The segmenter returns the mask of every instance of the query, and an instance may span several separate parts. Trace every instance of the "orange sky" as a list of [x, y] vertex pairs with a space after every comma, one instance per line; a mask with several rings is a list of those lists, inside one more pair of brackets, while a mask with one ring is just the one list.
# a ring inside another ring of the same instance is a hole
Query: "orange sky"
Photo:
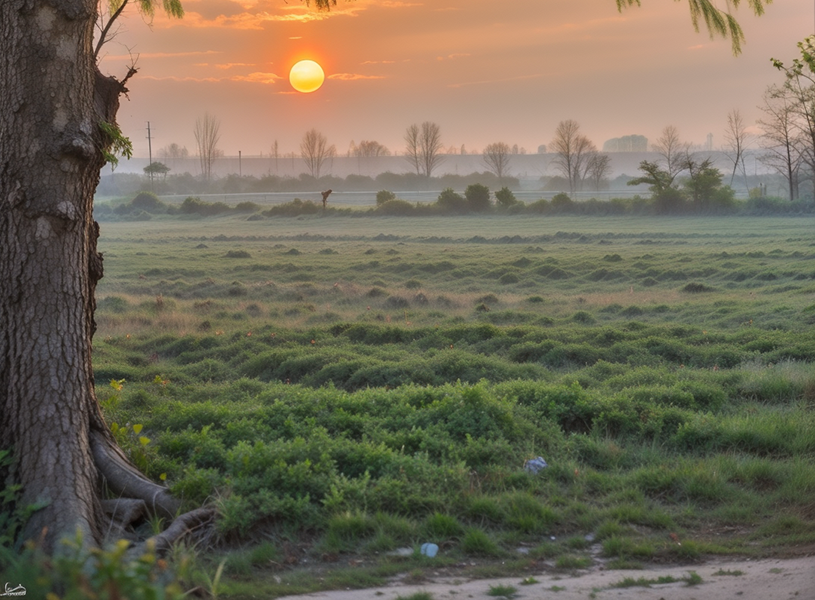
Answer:
[[[344, 154], [351, 141], [376, 140], [401, 154], [406, 126], [429, 119], [440, 124], [444, 145], [479, 150], [490, 142], [503, 141], [535, 151], [539, 144], [549, 144], [558, 121], [573, 118], [599, 147], [608, 138], [636, 133], [655, 139], [666, 124], [676, 125], [684, 139], [701, 144], [709, 132], [720, 146], [728, 110], [738, 107], [750, 124], [760, 116], [756, 107], [766, 86], [782, 79], [769, 63], [770, 56], [788, 60], [796, 56], [796, 43], [813, 32], [813, 2], [776, 0], [759, 19], [744, 8], [738, 13], [748, 41], [741, 56], [732, 57], [729, 43], [692, 30], [685, 1], [643, 0], [643, 6], [618, 14], [614, 0], [341, 0], [331, 13], [318, 13], [290, 0], [183, 0], [187, 16], [172, 21], [157, 15], [150, 28], [134, 10], [129, 13], [119, 34], [103, 51], [102, 71], [122, 76], [131, 53], [138, 56], [139, 74], [128, 83], [130, 100], [123, 100], [118, 122], [134, 142], [136, 156], [147, 156], [146, 121], [151, 121], [154, 152], [173, 141], [195, 152], [194, 119], [207, 111], [221, 119], [221, 148], [227, 155], [268, 153], [276, 138], [281, 153], [297, 151], [304, 132], [315, 126]], [[306, 95], [294, 92], [286, 79], [291, 64], [308, 57], [322, 64], [328, 78], [320, 91]]]

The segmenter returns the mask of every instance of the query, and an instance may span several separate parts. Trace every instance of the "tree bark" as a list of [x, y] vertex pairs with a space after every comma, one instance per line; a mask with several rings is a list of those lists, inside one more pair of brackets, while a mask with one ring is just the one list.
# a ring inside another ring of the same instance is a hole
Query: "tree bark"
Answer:
[[96, 68], [92, 46], [97, 0], [4, 0], [0, 1], [0, 264], [0, 448], [12, 448], [17, 462], [17, 478], [23, 487], [21, 503], [43, 505], [27, 523], [23, 538], [43, 538], [45, 551], [54, 551], [57, 539], [81, 533], [86, 546], [101, 543], [105, 520], [101, 502], [104, 480], [117, 482], [118, 490], [144, 500], [148, 506], [170, 515], [177, 508], [164, 489], [143, 478], [118, 449], [101, 414], [95, 394], [91, 359], [96, 283], [102, 276], [102, 258], [95, 245], [100, 231], [92, 216], [93, 195], [105, 160], [102, 149], [109, 145], [99, 123], [114, 123], [120, 95], [126, 91], [122, 82], [101, 75]]

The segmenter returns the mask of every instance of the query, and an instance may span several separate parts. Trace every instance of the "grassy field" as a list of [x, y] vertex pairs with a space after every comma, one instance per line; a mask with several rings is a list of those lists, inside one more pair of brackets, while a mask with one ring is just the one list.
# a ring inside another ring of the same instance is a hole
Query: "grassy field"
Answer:
[[[466, 573], [488, 575], [495, 560], [503, 573], [538, 568], [544, 562], [569, 571], [603, 557], [613, 567], [656, 561], [697, 561], [709, 554], [776, 555], [803, 551], [815, 544], [815, 370], [815, 246], [811, 218], [440, 217], [299, 217], [254, 221], [233, 217], [104, 223], [99, 247], [105, 254], [105, 278], [99, 283], [95, 364], [99, 396], [123, 446], [149, 475], [165, 480], [190, 506], [209, 501], [219, 506], [222, 547], [200, 561], [227, 560], [222, 588], [229, 598], [267, 597], [327, 587], [365, 586], [406, 571], [418, 578], [431, 562], [417, 553], [397, 557], [390, 552], [435, 541], [442, 549], [432, 568], [475, 563]], [[535, 475], [524, 471], [525, 460], [543, 456], [550, 466]]]

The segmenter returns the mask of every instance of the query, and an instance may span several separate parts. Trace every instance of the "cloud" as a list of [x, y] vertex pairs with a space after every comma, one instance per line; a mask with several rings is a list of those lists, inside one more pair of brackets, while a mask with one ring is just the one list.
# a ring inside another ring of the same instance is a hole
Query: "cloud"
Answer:
[[228, 16], [221, 14], [213, 18], [207, 18], [197, 12], [187, 12], [182, 20], [164, 20], [163, 25], [168, 27], [177, 26], [197, 28], [221, 28], [247, 30], [261, 30], [266, 23], [283, 22], [295, 22], [306, 23], [316, 21], [320, 21], [339, 16], [354, 16], [363, 8], [356, 6], [344, 9], [327, 12], [310, 10], [305, 7], [293, 6], [285, 8], [293, 12], [282, 14], [264, 11], [252, 12], [245, 12]]
[[215, 83], [223, 81], [224, 78], [207, 77], [205, 78], [170, 76], [161, 76], [163, 77], [147, 75], [145, 76], [139, 76], [141, 80], [163, 81], [184, 82], [198, 82]]
[[345, 73], [338, 73], [327, 76], [330, 79], [340, 80], [342, 81], [363, 80], [384, 79], [384, 76], [370, 75], [357, 74]]
[[205, 51], [174, 52], [140, 53], [116, 55], [105, 55], [102, 60], [130, 60], [134, 55], [141, 59], [144, 58], [170, 58], [203, 55], [219, 54], [222, 52], [211, 50]]
[[435, 59], [438, 61], [449, 60], [454, 60], [459, 58], [468, 57], [472, 55], [468, 53], [455, 53], [447, 56], [447, 57], [439, 56]]
[[256, 83], [273, 84], [278, 80], [284, 79], [284, 78], [273, 73], [256, 72], [245, 76], [234, 76], [228, 79], [235, 81], [242, 81]]
[[278, 80], [285, 79], [275, 73], [256, 72], [248, 75], [235, 75], [227, 77], [195, 77], [187, 76], [183, 77], [175, 76], [145, 76], [140, 78], [155, 81], [187, 82], [198, 83], [219, 83], [228, 81], [266, 84], [273, 84]]
[[360, 63], [362, 65], [384, 64], [394, 64], [395, 62], [396, 61], [390, 60], [375, 61], [369, 60], [367, 60]]
[[235, 67], [252, 66], [256, 66], [251, 63], [226, 63], [224, 64], [215, 64], [214, 67], [220, 69], [225, 70], [230, 69]]
[[[228, 4], [242, 7], [244, 12], [225, 14], [231, 12], [220, 7], [205, 15], [205, 11], [197, 12], [193, 10], [187, 10], [184, 19], [156, 19], [154, 25], [166, 27], [217, 28], [246, 29], [262, 29], [266, 23], [279, 22], [296, 22], [305, 23], [324, 20], [344, 16], [355, 16], [371, 7], [388, 8], [402, 8], [423, 6], [419, 3], [413, 3], [400, 0], [359, 0], [334, 7], [329, 11], [319, 11], [297, 2], [283, 6], [269, 0], [231, 0]], [[289, 39], [301, 39], [300, 35]], [[194, 3], [201, 0], [190, 0]], [[224, 10], [218, 14], [215, 12]]]

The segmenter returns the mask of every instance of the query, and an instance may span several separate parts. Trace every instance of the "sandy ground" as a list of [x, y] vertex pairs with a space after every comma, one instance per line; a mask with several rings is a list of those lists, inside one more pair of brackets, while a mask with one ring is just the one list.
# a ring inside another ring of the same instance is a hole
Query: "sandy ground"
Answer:
[[[640, 570], [590, 570], [571, 575], [541, 573], [533, 576], [540, 583], [521, 585], [521, 577], [472, 581], [441, 578], [418, 585], [406, 585], [395, 582], [390, 586], [360, 590], [322, 592], [296, 596], [288, 596], [281, 600], [306, 599], [337, 600], [394, 600], [399, 597], [406, 598], [417, 592], [429, 592], [435, 600], [469, 599], [478, 600], [495, 599], [489, 594], [491, 586], [512, 586], [518, 590], [512, 598], [523, 599], [584, 600], [588, 599], [605, 600], [815, 600], [815, 557], [789, 559], [741, 560], [721, 560], [693, 566], [658, 566]], [[611, 586], [627, 578], [640, 579], [656, 579], [663, 576], [670, 576], [679, 579], [687, 576], [692, 570], [704, 580], [699, 585], [689, 586], [683, 582], [638, 587], [616, 588]]]

